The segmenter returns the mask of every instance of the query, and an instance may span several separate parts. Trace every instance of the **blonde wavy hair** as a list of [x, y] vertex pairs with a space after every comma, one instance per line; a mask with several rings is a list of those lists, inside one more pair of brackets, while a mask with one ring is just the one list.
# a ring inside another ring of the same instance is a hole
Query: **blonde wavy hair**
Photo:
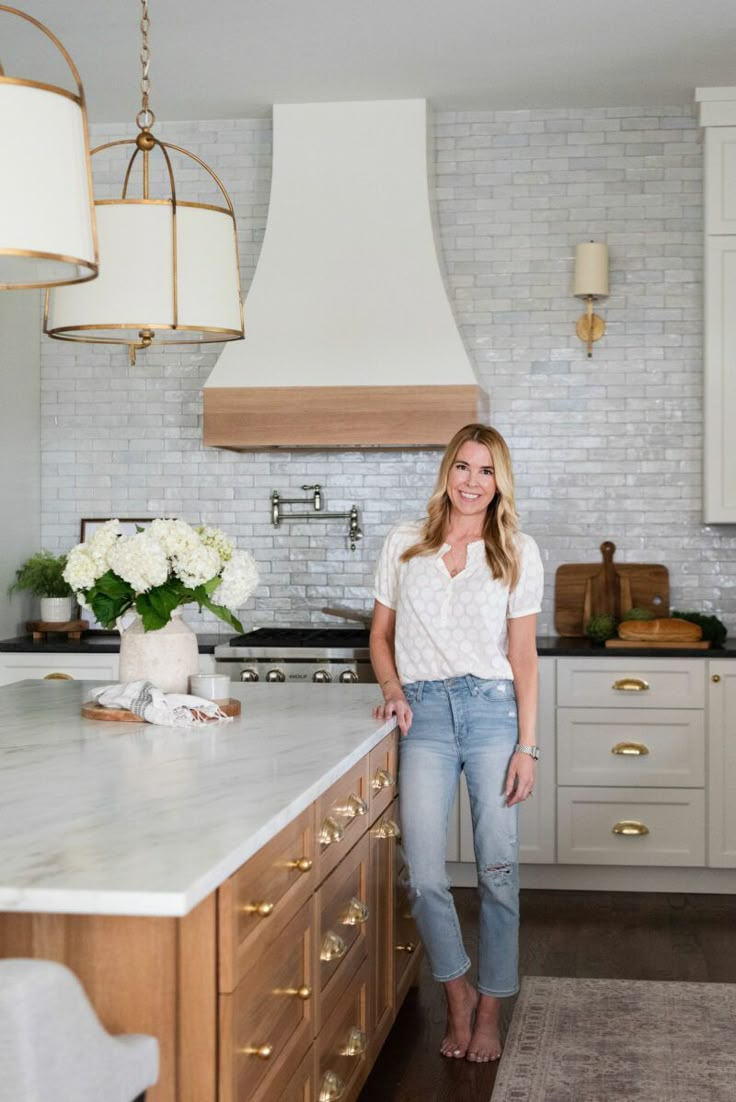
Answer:
[[514, 590], [520, 573], [515, 536], [519, 528], [514, 496], [514, 480], [510, 452], [504, 439], [498, 431], [489, 426], [473, 423], [459, 429], [447, 446], [441, 462], [434, 492], [430, 499], [420, 541], [406, 549], [401, 556], [401, 561], [438, 551], [444, 542], [450, 519], [451, 506], [447, 488], [450, 473], [460, 449], [466, 442], [476, 442], [488, 448], [494, 470], [497, 489], [486, 515], [483, 532], [487, 561], [493, 577]]

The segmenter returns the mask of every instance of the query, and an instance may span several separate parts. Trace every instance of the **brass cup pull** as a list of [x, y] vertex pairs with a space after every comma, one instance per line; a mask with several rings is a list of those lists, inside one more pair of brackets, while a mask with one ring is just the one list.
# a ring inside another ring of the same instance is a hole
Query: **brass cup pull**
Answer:
[[332, 817], [328, 816], [322, 824], [319, 834], [319, 841], [323, 846], [327, 846], [342, 840], [344, 833], [343, 827]]
[[288, 996], [292, 996], [304, 1001], [311, 999], [313, 993], [312, 988], [306, 985], [302, 985], [295, 988], [279, 989], [275, 990], [275, 994], [283, 994]]
[[647, 746], [643, 744], [634, 742], [620, 742], [611, 748], [611, 754], [622, 756], [647, 756], [650, 752]]
[[387, 788], [394, 787], [396, 783], [395, 779], [391, 773], [385, 769], [379, 768], [374, 775], [371, 784], [373, 791], [377, 792]]
[[305, 857], [301, 857], [301, 858], [288, 861], [286, 867], [304, 873], [311, 871], [314, 862], [309, 858]]
[[338, 814], [350, 820], [366, 814], [368, 809], [365, 801], [355, 794], [351, 794], [348, 798], [344, 805], [338, 806], [336, 810]]
[[400, 829], [397, 823], [390, 819], [384, 819], [372, 831], [374, 837], [381, 839], [400, 838]]
[[247, 1046], [239, 1050], [242, 1054], [253, 1055], [258, 1057], [263, 1060], [266, 1060], [270, 1058], [273, 1052], [273, 1046], [270, 1044], [266, 1044], [259, 1046]]
[[367, 904], [353, 896], [350, 901], [347, 907], [340, 917], [341, 924], [349, 926], [354, 926], [363, 924], [368, 920], [369, 914], [369, 909]]
[[638, 821], [630, 820], [623, 820], [615, 824], [612, 829], [612, 834], [623, 836], [644, 836], [649, 834], [649, 828], [644, 824]]
[[329, 962], [341, 959], [347, 952], [347, 944], [341, 937], [332, 931], [328, 931], [323, 940], [320, 953], [320, 960], [324, 962]]
[[344, 1047], [340, 1051], [340, 1055], [352, 1057], [357, 1056], [361, 1056], [366, 1052], [368, 1039], [366, 1033], [357, 1027], [351, 1027], [347, 1040]]
[[650, 687], [648, 682], [639, 678], [626, 677], [617, 680], [612, 684], [612, 689], [616, 691], [629, 692], [637, 692], [648, 691]]
[[345, 1091], [345, 1084], [336, 1073], [328, 1070], [324, 1075], [320, 1084], [318, 1102], [337, 1102], [343, 1095]]
[[268, 902], [258, 902], [260, 903], [244, 904], [240, 905], [239, 910], [244, 913], [249, 914], [254, 914], [260, 917], [267, 917], [271, 915], [274, 909], [275, 904]]
[[414, 953], [417, 947], [415, 943], [411, 942], [407, 942], [409, 943], [395, 945], [396, 951], [405, 952], [410, 954]]

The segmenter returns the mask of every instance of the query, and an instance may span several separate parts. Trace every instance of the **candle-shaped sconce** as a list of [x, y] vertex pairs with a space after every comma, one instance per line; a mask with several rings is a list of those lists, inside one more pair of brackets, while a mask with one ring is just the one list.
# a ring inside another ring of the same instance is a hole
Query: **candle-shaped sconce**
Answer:
[[602, 318], [593, 312], [593, 301], [608, 296], [608, 249], [606, 244], [590, 242], [577, 245], [574, 284], [574, 296], [586, 299], [588, 311], [579, 318], [576, 327], [577, 336], [587, 344], [587, 357], [592, 358], [592, 344], [605, 334], [605, 323]]

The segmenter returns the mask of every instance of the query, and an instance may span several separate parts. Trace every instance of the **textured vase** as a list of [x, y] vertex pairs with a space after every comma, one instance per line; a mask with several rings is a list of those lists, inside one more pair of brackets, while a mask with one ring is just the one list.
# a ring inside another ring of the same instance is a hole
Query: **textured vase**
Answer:
[[176, 609], [171, 620], [161, 629], [145, 632], [139, 616], [121, 635], [119, 679], [123, 683], [140, 680], [148, 680], [165, 692], [188, 693], [189, 677], [199, 672], [199, 654], [196, 634], [180, 617], [180, 613]]

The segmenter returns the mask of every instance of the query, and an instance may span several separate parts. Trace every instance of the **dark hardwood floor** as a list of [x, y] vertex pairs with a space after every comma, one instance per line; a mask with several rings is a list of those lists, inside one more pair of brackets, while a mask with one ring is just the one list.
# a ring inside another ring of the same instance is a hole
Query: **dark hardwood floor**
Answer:
[[[542, 891], [522, 891], [520, 947], [521, 975], [538, 975], [736, 983], [736, 896]], [[463, 1060], [449, 1061], [438, 1055], [445, 1024], [444, 998], [441, 986], [432, 980], [424, 961], [419, 986], [410, 992], [379, 1058], [360, 1095], [360, 1102], [489, 1102], [498, 1065], [472, 1065]], [[474, 889], [453, 890], [469, 954], [475, 963], [477, 920], [477, 897]], [[504, 1010], [504, 1031], [508, 1028], [515, 999], [509, 999]]]

